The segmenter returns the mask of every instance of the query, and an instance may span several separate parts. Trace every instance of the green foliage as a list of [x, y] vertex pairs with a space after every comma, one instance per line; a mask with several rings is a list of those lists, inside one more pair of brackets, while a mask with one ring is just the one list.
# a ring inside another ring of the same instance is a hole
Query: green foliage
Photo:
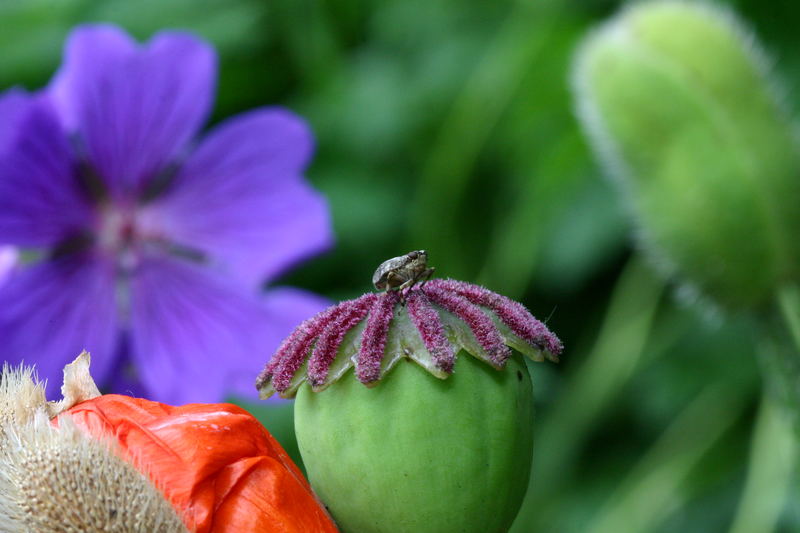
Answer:
[[[513, 532], [578, 533], [615, 526], [622, 532], [706, 533], [727, 531], [735, 522], [739, 532], [800, 531], [800, 486], [792, 475], [763, 492], [764, 475], [777, 471], [762, 450], [787, 448], [784, 435], [771, 416], [759, 414], [758, 432], [752, 437], [762, 391], [751, 324], [737, 316], [712, 319], [674, 295], [631, 250], [627, 212], [591, 155], [576, 120], [568, 81], [571, 61], [580, 39], [619, 8], [616, 1], [299, 0], [0, 0], [0, 89], [21, 84], [33, 89], [45, 83], [59, 61], [61, 43], [72, 25], [89, 21], [114, 21], [143, 39], [166, 26], [195, 30], [219, 47], [221, 72], [214, 121], [253, 106], [283, 104], [307, 116], [317, 136], [317, 153], [308, 175], [330, 200], [337, 237], [337, 247], [279, 282], [304, 287], [340, 300], [369, 291], [371, 274], [381, 260], [425, 247], [438, 274], [477, 282], [522, 301], [566, 342], [561, 365], [536, 365], [531, 370], [537, 414], [531, 484]], [[775, 70], [789, 89], [800, 86], [800, 34], [796, 30], [800, 4], [738, 0], [733, 6], [754, 29], [777, 62]], [[748, 162], [773, 157], [768, 176], [782, 176], [786, 167], [785, 142], [743, 138], [753, 133], [727, 126], [724, 131]], [[741, 228], [740, 243], [757, 246], [766, 217], [788, 217], [791, 213], [752, 213], [744, 206], [717, 215]], [[290, 405], [251, 407], [294, 454]], [[733, 159], [716, 157], [720, 143], [705, 144], [695, 137], [673, 139], [676, 147], [696, 156], [718, 176]], [[761, 273], [737, 255], [733, 266], [752, 276], [758, 289], [736, 298], [755, 301], [783, 264], [775, 258]], [[785, 135], [752, 105], [730, 112], [760, 125], [770, 140]], [[667, 220], [663, 232], [676, 242], [687, 220]], [[689, 113], [678, 103], [655, 102], [668, 108], [670, 124]], [[678, 186], [697, 176], [663, 166]], [[715, 62], [703, 65], [701, 75], [723, 74]], [[697, 83], [676, 93], [691, 104]], [[713, 253], [729, 253], [731, 238], [727, 234]], [[705, 42], [695, 46], [697, 62], [705, 57]], [[691, 234], [706, 233], [706, 222], [696, 222]], [[676, 32], [671, 28], [658, 38], [669, 41]], [[793, 449], [782, 470], [791, 473]], [[695, 263], [695, 278], [709, 275]], [[703, 159], [701, 145], [713, 155]]]

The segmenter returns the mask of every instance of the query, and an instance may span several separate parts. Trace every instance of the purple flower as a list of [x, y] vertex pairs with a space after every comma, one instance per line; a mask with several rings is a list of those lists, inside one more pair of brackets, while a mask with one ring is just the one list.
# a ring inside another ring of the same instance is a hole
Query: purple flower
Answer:
[[36, 363], [40, 375], [58, 383], [61, 369], [83, 349], [92, 351], [95, 377], [114, 390], [137, 393], [166, 402], [217, 401], [230, 393], [252, 396], [252, 381], [264, 358], [299, 321], [319, 311], [326, 304], [320, 297], [287, 287], [262, 294], [258, 287], [298, 262], [327, 248], [332, 240], [327, 203], [302, 177], [314, 144], [304, 121], [280, 108], [260, 108], [223, 122], [198, 143], [194, 140], [209, 111], [214, 93], [216, 62], [214, 51], [205, 43], [186, 33], [163, 32], [141, 47], [120, 30], [106, 25], [76, 28], [67, 42], [63, 65], [47, 89], [35, 95], [12, 89], [0, 96], [0, 244], [38, 250], [39, 260], [16, 270], [0, 288], [0, 352], [7, 361]]
[[18, 259], [18, 252], [13, 246], [0, 246], [0, 286], [9, 277], [17, 263]]

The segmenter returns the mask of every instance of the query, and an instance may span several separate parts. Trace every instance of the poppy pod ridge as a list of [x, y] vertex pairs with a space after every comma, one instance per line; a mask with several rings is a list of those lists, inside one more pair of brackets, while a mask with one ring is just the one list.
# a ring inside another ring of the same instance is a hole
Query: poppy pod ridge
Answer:
[[89, 356], [85, 353], [65, 369], [64, 401], [46, 403], [42, 387], [30, 369], [5, 369], [0, 394], [0, 522], [12, 524], [10, 531], [58, 531], [62, 530], [132, 532], [137, 531], [219, 533], [247, 531], [301, 532], [306, 531], [334, 532], [338, 530], [311, 491], [301, 473], [270, 434], [247, 412], [231, 404], [191, 404], [177, 407], [121, 395], [99, 395], [88, 373]]

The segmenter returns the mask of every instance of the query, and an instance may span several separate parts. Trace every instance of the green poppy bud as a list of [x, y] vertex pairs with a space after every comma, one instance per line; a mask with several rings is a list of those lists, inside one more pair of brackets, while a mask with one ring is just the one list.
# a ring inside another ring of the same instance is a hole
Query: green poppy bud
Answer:
[[522, 353], [535, 360], [556, 359], [562, 348], [559, 340], [520, 304], [473, 284], [438, 279], [400, 291], [370, 293], [335, 306], [304, 322], [285, 340], [256, 383], [264, 398], [277, 391], [284, 397], [296, 396], [295, 426], [298, 443], [313, 488], [345, 533], [481, 533], [507, 531], [517, 514], [528, 485], [532, 447], [532, 387]]
[[727, 307], [761, 306], [785, 280], [797, 277], [800, 251], [799, 162], [794, 133], [767, 73], [766, 62], [750, 35], [730, 13], [711, 6], [669, 1], [643, 4], [630, 8], [592, 34], [581, 47], [575, 63], [574, 82], [580, 119], [599, 157], [623, 183], [637, 219], [643, 245], [671, 275], [675, 275]]

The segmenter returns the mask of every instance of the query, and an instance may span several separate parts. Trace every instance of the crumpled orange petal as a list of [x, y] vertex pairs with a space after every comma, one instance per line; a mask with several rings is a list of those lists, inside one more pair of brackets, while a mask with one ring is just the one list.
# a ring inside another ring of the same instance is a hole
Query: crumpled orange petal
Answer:
[[242, 408], [231, 404], [190, 404], [176, 407], [139, 398], [117, 395], [104, 395], [79, 403], [66, 411], [78, 425], [97, 438], [113, 436], [123, 456], [148, 474], [176, 508], [191, 531], [202, 533], [231, 533], [272, 532], [279, 533], [334, 532], [338, 530], [322, 505], [316, 499], [301, 472], [279, 444], [255, 418]]

